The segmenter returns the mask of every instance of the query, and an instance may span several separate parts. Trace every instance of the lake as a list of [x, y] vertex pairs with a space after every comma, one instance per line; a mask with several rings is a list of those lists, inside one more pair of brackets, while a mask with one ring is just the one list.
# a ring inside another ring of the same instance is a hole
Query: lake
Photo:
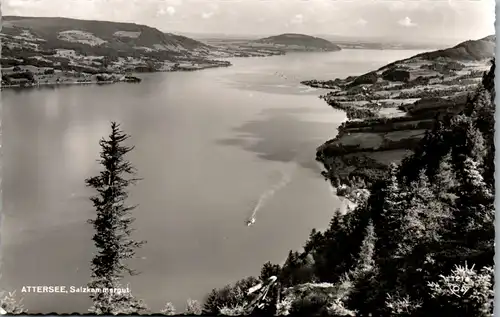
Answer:
[[[92, 228], [86, 221], [96, 215], [88, 198], [93, 192], [84, 185], [84, 179], [98, 173], [99, 138], [109, 135], [111, 120], [119, 122], [126, 133], [132, 135], [128, 143], [137, 147], [128, 156], [143, 180], [131, 189], [130, 204], [140, 204], [134, 212], [136, 219], [134, 237], [149, 241], [137, 254], [141, 258], [131, 262], [142, 274], [127, 280], [134, 295], [145, 300], [153, 311], [158, 311], [170, 300], [182, 311], [188, 298], [201, 300], [212, 289], [251, 275], [257, 276], [264, 262], [283, 263], [290, 249], [300, 250], [313, 228], [324, 229], [340, 203], [320, 174], [321, 168], [315, 161], [315, 148], [335, 136], [339, 125], [346, 118], [344, 113], [331, 109], [318, 96], [324, 92], [300, 85], [300, 80], [341, 78], [371, 71], [393, 61], [415, 55], [421, 51], [345, 50], [331, 53], [296, 53], [283, 56], [233, 59], [233, 67], [190, 72], [142, 74], [143, 83], [96, 86], [78, 86], [2, 91], [3, 165], [2, 287], [24, 296], [25, 307], [32, 313], [86, 311], [90, 304], [87, 294], [21, 294], [21, 286], [50, 285], [85, 286], [89, 276], [89, 266], [93, 251]], [[257, 205], [256, 222], [251, 228], [245, 225]]]

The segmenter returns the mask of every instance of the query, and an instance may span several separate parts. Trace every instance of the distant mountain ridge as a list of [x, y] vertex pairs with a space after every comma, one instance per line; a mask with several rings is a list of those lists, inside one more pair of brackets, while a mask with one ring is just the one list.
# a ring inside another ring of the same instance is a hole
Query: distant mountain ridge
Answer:
[[210, 49], [206, 44], [183, 36], [162, 32], [155, 28], [140, 24], [103, 21], [85, 20], [55, 17], [36, 17], [4, 16], [2, 23], [2, 33], [9, 36], [18, 37], [29, 37], [38, 39], [39, 46], [44, 49], [75, 49], [85, 52], [86, 50], [98, 53], [103, 53], [112, 51], [125, 52], [168, 57], [178, 55], [189, 55], [202, 56], [207, 55]]
[[292, 33], [285, 33], [278, 35], [264, 38], [254, 41], [257, 43], [275, 45], [289, 46], [293, 46], [302, 47], [309, 50], [338, 51], [342, 49], [339, 46], [327, 40], [320, 38], [312, 36], [302, 34]]

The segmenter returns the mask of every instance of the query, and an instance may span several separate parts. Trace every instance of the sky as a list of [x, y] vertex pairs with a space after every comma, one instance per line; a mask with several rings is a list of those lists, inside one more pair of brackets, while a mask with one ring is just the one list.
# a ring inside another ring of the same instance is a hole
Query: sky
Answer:
[[254, 35], [273, 35], [283, 33], [300, 33], [314, 35], [324, 34], [329, 35], [373, 37], [381, 37], [393, 39], [477, 39], [494, 33], [495, 9], [495, 0], [296, 0], [2, 0], [2, 15], [40, 16], [53, 16], [138, 23], [155, 27], [165, 32], [200, 33], [217, 33]]

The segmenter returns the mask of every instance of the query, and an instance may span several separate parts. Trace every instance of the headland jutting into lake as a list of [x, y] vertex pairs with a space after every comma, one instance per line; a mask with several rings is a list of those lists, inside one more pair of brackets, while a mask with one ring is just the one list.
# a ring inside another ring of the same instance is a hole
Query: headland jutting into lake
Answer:
[[408, 156], [434, 124], [436, 115], [461, 112], [470, 94], [475, 91], [484, 74], [491, 66], [490, 60], [494, 58], [495, 36], [489, 36], [482, 39], [462, 43], [452, 48], [420, 54], [410, 58], [394, 62], [379, 69], [359, 76], [351, 76], [347, 78], [324, 81], [313, 80], [303, 81], [304, 85], [332, 90], [321, 97], [332, 107], [346, 112], [348, 120], [339, 127], [337, 136], [320, 146], [317, 151], [317, 160], [324, 164], [326, 170], [323, 175], [332, 181], [333, 186], [340, 189], [339, 195], [348, 194], [352, 189], [357, 194], [361, 183], [369, 183], [387, 174], [390, 163], [399, 163], [404, 157]]

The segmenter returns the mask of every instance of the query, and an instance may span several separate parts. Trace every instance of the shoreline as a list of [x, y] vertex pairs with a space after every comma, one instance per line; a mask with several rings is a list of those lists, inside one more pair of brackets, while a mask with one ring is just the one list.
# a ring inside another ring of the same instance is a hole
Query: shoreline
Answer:
[[[131, 70], [125, 72], [134, 74], [150, 73], [173, 72], [191, 72], [214, 68], [229, 67], [233, 66], [231, 60], [236, 58], [240, 59], [273, 57], [296, 53], [311, 52], [321, 52], [326, 53], [337, 52], [337, 50], [332, 51], [316, 50], [292, 50], [288, 51], [280, 51], [279, 54], [275, 51], [265, 52], [260, 51], [240, 52], [232, 52], [226, 56], [210, 55], [209, 58], [215, 58], [198, 61], [199, 63], [192, 61], [164, 62], [163, 66], [159, 67], [154, 70]], [[61, 73], [80, 73], [80, 76], [69, 76], [75, 78], [81, 78], [81, 74], [85, 77], [103, 76], [123, 76], [125, 70], [119, 69], [115, 72], [111, 69], [104, 70], [102, 73], [96, 73], [94, 68], [91, 73], [79, 68], [86, 67], [85, 65], [72, 65], [74, 68], [62, 69], [57, 66], [35, 66], [38, 64], [22, 64], [18, 65], [2, 68], [2, 83], [0, 90], [7, 89], [20, 89], [33, 88], [42, 86], [77, 85], [106, 84], [112, 84], [122, 82], [130, 82], [121, 80], [103, 81], [96, 81], [95, 79], [90, 82], [52, 82], [48, 83], [36, 81], [26, 81], [22, 84], [8, 84], [4, 82], [4, 75], [8, 77], [13, 74], [11, 69], [10, 74], [5, 74], [10, 69], [20, 68], [25, 69], [38, 69], [36, 76], [49, 76], [55, 72], [41, 75], [40, 70], [47, 69]]]
[[[43, 86], [48, 87], [62, 86], [77, 85], [105, 85], [121, 83], [140, 83], [141, 79], [140, 77], [134, 76], [139, 74], [174, 72], [188, 72], [199, 71], [207, 69], [226, 67], [232, 66], [233, 65], [229, 62], [222, 64], [213, 64], [191, 67], [193, 68], [187, 68], [181, 67], [173, 69], [169, 69], [161, 70], [150, 72], [135, 72], [133, 77], [139, 79], [135, 81], [127, 80], [103, 80], [99, 81], [95, 80], [87, 81], [66, 81], [56, 82], [52, 80], [51, 82], [43, 82], [37, 81], [32, 83], [22, 84], [3, 84], [0, 86], [0, 90], [7, 89], [24, 89], [35, 88]], [[128, 76], [121, 73], [109, 73], [106, 75], [113, 76]], [[34, 67], [31, 65], [20, 65], [26, 67]], [[95, 74], [90, 76], [96, 76]]]
[[1, 89], [30, 88], [36, 88], [42, 86], [54, 86], [75, 85], [94, 85], [109, 84], [122, 83], [126, 83], [128, 82], [120, 81], [107, 81], [103, 82], [74, 82], [42, 83], [38, 83], [31, 85], [1, 85]]
[[[332, 108], [345, 112], [348, 118], [338, 127], [336, 136], [317, 147], [316, 160], [323, 165], [322, 175], [328, 180], [336, 196], [345, 198], [354, 204], [374, 182], [386, 174], [391, 163], [400, 163], [404, 157], [412, 154], [428, 130], [432, 129], [436, 117], [448, 113], [458, 113], [466, 103], [468, 94], [472, 92], [480, 82], [489, 60], [462, 63], [452, 60], [425, 60], [418, 55], [401, 61], [396, 61], [378, 69], [358, 76], [350, 76], [344, 79], [302, 81], [302, 85], [331, 90], [320, 97]], [[435, 70], [434, 66], [443, 66], [444, 71]]]

